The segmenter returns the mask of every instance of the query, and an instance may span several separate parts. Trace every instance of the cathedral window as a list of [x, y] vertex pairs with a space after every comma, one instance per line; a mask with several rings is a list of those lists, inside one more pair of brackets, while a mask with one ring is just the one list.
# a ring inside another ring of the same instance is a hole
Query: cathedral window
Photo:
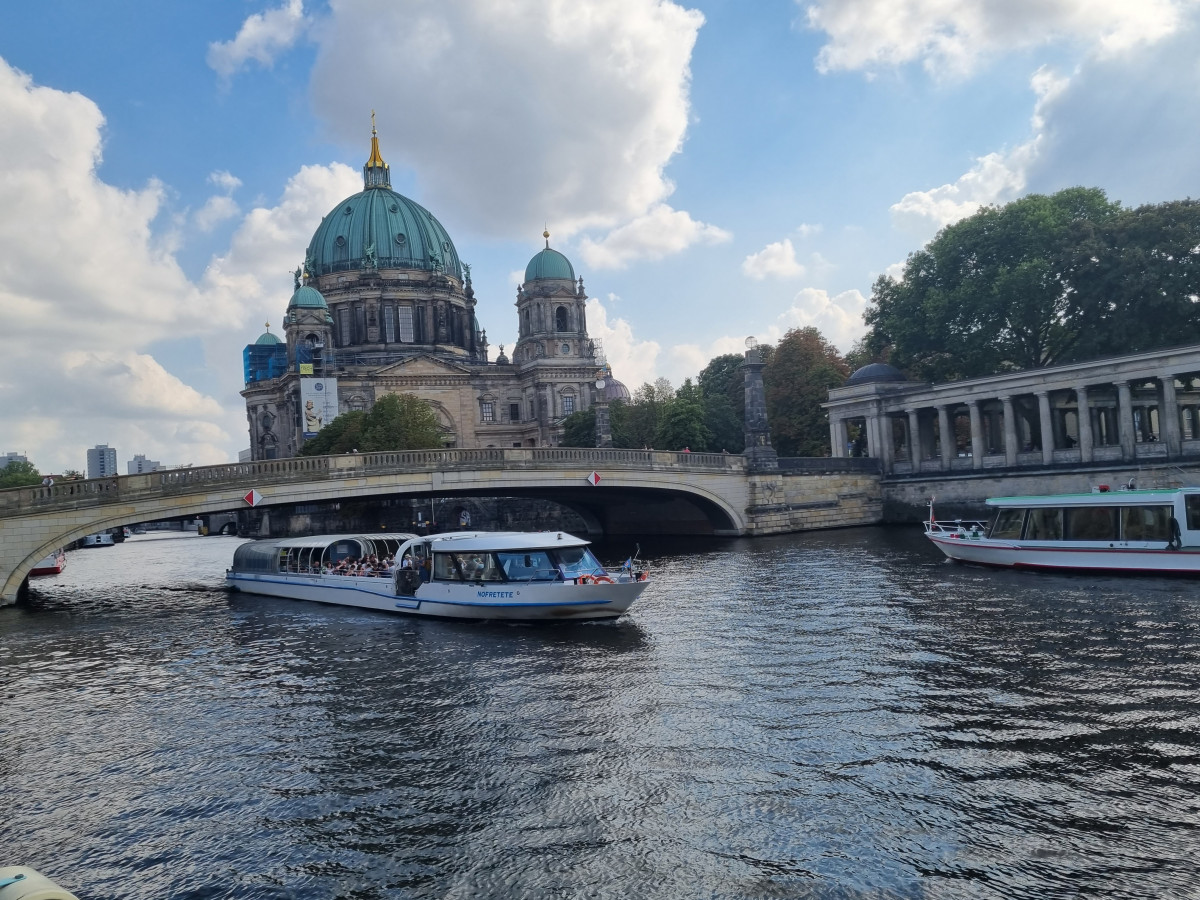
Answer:
[[494, 401], [481, 401], [481, 420], [485, 423], [491, 423], [495, 421], [495, 405]]
[[390, 304], [383, 307], [383, 317], [385, 337], [385, 341], [390, 344], [395, 342], [395, 320], [393, 314], [393, 308]]
[[340, 346], [349, 346], [352, 342], [352, 338], [350, 324], [350, 310], [344, 307], [338, 310], [339, 342]]
[[365, 310], [363, 306], [356, 306], [354, 310], [355, 328], [355, 340], [360, 343], [366, 340], [366, 333]]
[[569, 416], [575, 412], [575, 403], [576, 397], [572, 394], [566, 394], [562, 396], [562, 407], [564, 416]]
[[565, 331], [569, 330], [569, 316], [568, 311], [565, 306], [557, 306], [555, 313], [555, 318], [556, 330], [561, 331]]
[[518, 422], [520, 419], [520, 403], [509, 403], [509, 417], [512, 422]]
[[412, 343], [414, 340], [413, 311], [412, 307], [406, 306], [399, 306], [396, 311], [399, 321], [399, 333], [401, 342]]

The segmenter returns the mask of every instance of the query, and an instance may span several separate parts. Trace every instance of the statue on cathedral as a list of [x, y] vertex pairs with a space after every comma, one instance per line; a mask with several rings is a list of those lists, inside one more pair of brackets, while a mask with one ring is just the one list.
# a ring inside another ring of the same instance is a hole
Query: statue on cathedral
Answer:
[[294, 290], [299, 288], [301, 285], [302, 272], [302, 268], [298, 266], [296, 270], [293, 272], [294, 278]]
[[464, 262], [461, 264], [464, 272], [465, 278], [465, 282], [469, 284], [471, 281], [471, 268], [470, 264]]
[[368, 268], [377, 268], [377, 259], [375, 245], [373, 241], [364, 248], [364, 254]]

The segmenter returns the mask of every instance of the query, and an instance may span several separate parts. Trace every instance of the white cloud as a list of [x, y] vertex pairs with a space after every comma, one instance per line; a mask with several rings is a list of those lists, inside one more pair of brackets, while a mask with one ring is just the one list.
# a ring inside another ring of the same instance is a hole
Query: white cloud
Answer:
[[[661, 347], [656, 341], [635, 339], [630, 322], [621, 318], [614, 318], [610, 324], [607, 308], [596, 298], [590, 298], [586, 305], [588, 332], [591, 337], [601, 341], [607, 360], [615, 378], [625, 384], [632, 393], [643, 383], [652, 382], [657, 378], [656, 364]], [[610, 305], [618, 302], [619, 298], [609, 294], [608, 301]]]
[[823, 232], [823, 226], [820, 224], [813, 224], [803, 223], [796, 228], [796, 234], [802, 238], [806, 238], [814, 236]]
[[930, 236], [940, 228], [973, 214], [982, 206], [1006, 202], [1019, 196], [1026, 188], [1029, 170], [1041, 152], [1048, 105], [1061, 96], [1069, 84], [1069, 80], [1056, 74], [1047, 67], [1041, 67], [1031, 77], [1031, 86], [1037, 98], [1031, 119], [1032, 137], [1007, 153], [991, 153], [977, 159], [973, 167], [953, 183], [928, 190], [909, 192], [890, 208], [896, 225], [922, 238]]
[[[450, 0], [436, 4], [419, 0], [340, 0], [312, 36], [320, 46], [311, 84], [315, 108], [338, 132], [366, 150], [368, 110], [375, 105], [383, 155], [394, 166], [407, 165], [420, 174], [422, 202], [446, 221], [464, 221], [480, 232], [506, 237], [533, 237], [546, 223], [561, 240], [587, 229], [618, 230], [587, 245], [602, 265], [621, 265], [646, 251], [667, 254], [723, 233], [662, 205], [673, 189], [663, 170], [682, 145], [688, 125], [691, 52], [704, 16], [667, 0], [512, 0], [500, 4]], [[641, 244], [622, 225], [638, 230], [648, 219], [669, 226], [668, 239]], [[346, 98], [363, 96], [363, 85], [388, 85], [358, 106]]]
[[729, 241], [733, 235], [719, 227], [693, 220], [687, 212], [673, 209], [665, 204], [656, 204], [647, 213], [612, 231], [598, 241], [586, 237], [580, 244], [581, 254], [590, 267], [597, 269], [623, 268], [631, 261], [642, 259], [656, 260], [682, 251], [695, 244], [716, 244]]
[[[117, 447], [122, 462], [140, 452], [166, 462], [215, 463], [229, 461], [246, 440], [239, 353], [257, 335], [264, 320], [278, 321], [292, 290], [291, 271], [297, 266], [316, 222], [343, 198], [361, 188], [360, 175], [343, 165], [305, 167], [289, 181], [277, 205], [253, 209], [235, 229], [228, 252], [214, 258], [198, 284], [189, 280], [173, 256], [176, 221], [163, 221], [164, 187], [153, 180], [140, 189], [121, 190], [103, 182], [97, 174], [104, 118], [88, 98], [39, 86], [0, 60], [0, 155], [6, 166], [0, 181], [0, 205], [22, 213], [0, 219], [0, 306], [5, 312], [6, 350], [0, 357], [0, 404], [7, 412], [0, 430], [0, 446], [27, 451], [35, 465], [48, 472], [83, 467], [85, 449], [101, 442]], [[232, 199], [224, 195], [212, 198], [198, 216], [228, 216]], [[209, 180], [225, 192], [236, 189], [236, 177], [216, 172]], [[210, 367], [180, 363], [206, 349]], [[174, 371], [203, 371], [194, 386]]]
[[1160, 41], [1176, 31], [1194, 0], [1046, 0], [978, 0], [974, 2], [950, 2], [938, 0], [796, 0], [804, 9], [808, 27], [825, 32], [829, 39], [816, 57], [820, 71], [875, 69], [919, 61], [933, 74], [958, 74], [968, 72], [986, 58], [1014, 50], [1066, 40], [1092, 47], [1097, 53], [1111, 55]]
[[779, 316], [778, 321], [782, 328], [773, 325], [766, 336], [772, 342], [779, 340], [788, 328], [816, 327], [826, 339], [844, 354], [866, 332], [862, 316], [866, 308], [868, 298], [857, 290], [849, 290], [830, 296], [827, 291], [814, 288], [805, 288], [795, 295], [789, 308]]
[[756, 280], [763, 280], [768, 277], [783, 278], [801, 277], [805, 272], [805, 268], [795, 259], [795, 251], [790, 238], [768, 244], [763, 250], [747, 256], [742, 263], [742, 270], [745, 275]]
[[235, 36], [231, 41], [210, 43], [206, 59], [207, 63], [223, 79], [230, 79], [249, 59], [269, 68], [279, 54], [293, 45], [303, 33], [307, 23], [303, 10], [303, 0], [289, 0], [284, 6], [248, 16]]
[[223, 170], [218, 170], [211, 173], [208, 177], [208, 182], [214, 185], [226, 194], [231, 194], [242, 185], [242, 181], [238, 178], [227, 171]]
[[236, 216], [240, 211], [238, 204], [230, 197], [223, 195], [216, 195], [209, 198], [201, 209], [195, 213], [194, 220], [200, 230], [206, 232], [210, 231], [220, 223]]

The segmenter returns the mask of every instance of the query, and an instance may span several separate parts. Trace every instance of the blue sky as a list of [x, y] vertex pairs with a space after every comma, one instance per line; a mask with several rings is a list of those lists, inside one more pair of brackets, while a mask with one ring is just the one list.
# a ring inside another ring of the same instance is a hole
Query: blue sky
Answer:
[[1127, 206], [1199, 195], [1200, 5], [1196, 0], [780, 0], [679, 3], [641, 0], [214, 0], [206, 4], [50, 2], [8, 8], [0, 44], [0, 295], [7, 352], [0, 355], [0, 450], [24, 452], [43, 472], [83, 467], [86, 448], [101, 442], [116, 447], [121, 464], [139, 452], [170, 465], [233, 460], [248, 441], [241, 397], [241, 350], [270, 324], [278, 334], [295, 267], [323, 214], [360, 188], [373, 108], [395, 188], [426, 206], [444, 223], [474, 274], [479, 316], [494, 349], [515, 341], [515, 282], [549, 226], [552, 245], [570, 256], [592, 297], [588, 325], [629, 387], [664, 376], [677, 385], [716, 354], [740, 350], [747, 335], [775, 341], [790, 327], [814, 325], [844, 352], [863, 333], [861, 314], [877, 276], [892, 273], [942, 227], [986, 204], [1079, 184], [1100, 187]]

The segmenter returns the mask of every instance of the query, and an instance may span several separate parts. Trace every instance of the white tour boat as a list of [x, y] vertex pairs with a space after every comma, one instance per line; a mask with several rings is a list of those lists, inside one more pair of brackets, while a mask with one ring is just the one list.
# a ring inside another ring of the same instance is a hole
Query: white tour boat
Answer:
[[457, 532], [424, 536], [409, 534], [376, 534], [300, 537], [249, 542], [238, 547], [225, 579], [232, 590], [415, 615], [468, 619], [563, 620], [614, 618], [624, 613], [647, 586], [647, 574], [631, 559], [620, 569], [607, 569], [593, 556], [587, 541], [562, 532]]
[[60, 549], [40, 560], [28, 574], [32, 576], [57, 575], [61, 573], [65, 567], [66, 561], [64, 550]]
[[959, 520], [937, 522], [930, 502], [930, 518], [924, 525], [926, 536], [952, 560], [999, 567], [1157, 574], [1200, 574], [1200, 487], [1159, 490], [1135, 490], [1132, 485], [1113, 491], [1103, 484], [1090, 493], [1023, 497], [989, 498], [986, 505], [997, 509], [991, 523]]

